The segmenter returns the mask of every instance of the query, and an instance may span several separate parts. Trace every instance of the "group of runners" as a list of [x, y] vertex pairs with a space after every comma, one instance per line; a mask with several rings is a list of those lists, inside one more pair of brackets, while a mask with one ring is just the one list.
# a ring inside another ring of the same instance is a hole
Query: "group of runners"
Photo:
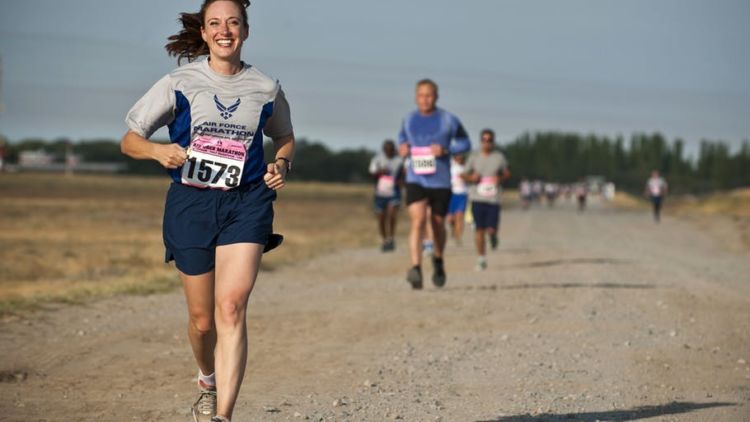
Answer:
[[528, 210], [533, 203], [544, 201], [549, 207], [553, 207], [560, 197], [570, 200], [574, 197], [577, 202], [579, 213], [585, 210], [589, 193], [589, 184], [583, 178], [574, 183], [565, 184], [554, 182], [543, 182], [540, 180], [531, 181], [524, 177], [519, 184], [519, 194], [523, 209]]
[[[398, 210], [401, 200], [400, 185], [405, 185], [405, 200], [410, 220], [408, 245], [411, 261], [406, 277], [413, 289], [423, 289], [423, 256], [430, 256], [432, 263], [432, 282], [437, 287], [445, 286], [447, 278], [445, 270], [444, 255], [447, 236], [446, 223], [450, 223], [452, 236], [460, 242], [463, 232], [464, 214], [470, 201], [475, 231], [475, 242], [478, 254], [477, 269], [487, 268], [486, 245], [488, 241], [493, 249], [497, 247], [500, 215], [501, 184], [511, 176], [506, 158], [496, 149], [494, 132], [488, 128], [481, 131], [480, 138], [481, 144], [479, 150], [472, 153], [469, 136], [459, 119], [449, 112], [436, 106], [439, 95], [438, 85], [430, 79], [417, 81], [415, 93], [416, 109], [404, 118], [398, 137], [398, 148], [393, 140], [385, 140], [381, 153], [372, 158], [369, 170], [375, 182], [374, 202], [384, 251], [395, 250], [394, 236]], [[430, 253], [423, 253], [427, 247]]]
[[[197, 397], [191, 406], [194, 422], [230, 422], [242, 383], [247, 359], [246, 309], [263, 254], [279, 246], [284, 238], [273, 232], [273, 204], [277, 190], [284, 187], [294, 159], [295, 141], [289, 106], [279, 82], [241, 59], [241, 49], [249, 34], [248, 0], [204, 0], [198, 12], [180, 14], [181, 32], [171, 36], [166, 47], [169, 54], [189, 61], [158, 80], [135, 104], [125, 117], [128, 130], [120, 143], [123, 153], [133, 158], [157, 160], [173, 179], [166, 196], [163, 229], [166, 262], [175, 261], [187, 302], [187, 331], [197, 368]], [[395, 250], [396, 213], [400, 204], [402, 183], [411, 224], [408, 239], [411, 266], [405, 276], [413, 289], [423, 288], [423, 240], [429, 228], [432, 236], [432, 281], [437, 288], [446, 284], [445, 262], [446, 220], [451, 223], [453, 236], [460, 240], [463, 228], [463, 214], [471, 202], [479, 269], [487, 268], [485, 244], [497, 248], [500, 213], [501, 184], [510, 177], [507, 160], [495, 147], [494, 131], [482, 130], [480, 148], [472, 153], [468, 134], [456, 116], [436, 106], [439, 86], [427, 78], [416, 84], [416, 109], [404, 118], [397, 141], [385, 141], [382, 154], [371, 161], [370, 172], [376, 180], [375, 208], [378, 213], [383, 252]], [[263, 136], [272, 138], [276, 156], [271, 163], [264, 163]], [[149, 142], [150, 136], [167, 125], [171, 143], [165, 144]], [[653, 198], [666, 191], [666, 183], [648, 182]], [[662, 203], [654, 199], [655, 208]]]

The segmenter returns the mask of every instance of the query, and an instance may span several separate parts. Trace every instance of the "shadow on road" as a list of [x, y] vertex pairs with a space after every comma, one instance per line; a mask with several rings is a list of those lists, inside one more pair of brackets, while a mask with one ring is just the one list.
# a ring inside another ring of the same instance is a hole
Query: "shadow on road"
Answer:
[[496, 419], [480, 421], [475, 422], [542, 422], [571, 421], [584, 422], [607, 421], [629, 421], [666, 415], [681, 414], [708, 408], [728, 406], [735, 406], [736, 403], [719, 402], [711, 403], [672, 402], [667, 404], [651, 406], [645, 406], [624, 410], [616, 410], [596, 412], [571, 413], [559, 414], [550, 414], [506, 416], [500, 417]]
[[504, 290], [523, 289], [546, 288], [558, 288], [562, 289], [571, 288], [590, 288], [613, 289], [652, 289], [656, 287], [654, 284], [634, 284], [612, 283], [546, 283], [530, 284], [526, 283], [524, 284], [520, 284], [501, 286], [498, 288]]
[[605, 283], [536, 283], [532, 284], [526, 283], [521, 284], [501, 285], [496, 284], [472, 286], [452, 287], [443, 290], [477, 290], [486, 291], [528, 289], [558, 289], [579, 288], [602, 289], [652, 289], [657, 287], [653, 284], [641, 284]]
[[516, 265], [513, 267], [529, 267], [527, 268], [545, 267], [574, 264], [619, 264], [627, 262], [625, 261], [609, 258], [575, 258], [571, 259], [560, 259], [556, 260], [538, 261]]

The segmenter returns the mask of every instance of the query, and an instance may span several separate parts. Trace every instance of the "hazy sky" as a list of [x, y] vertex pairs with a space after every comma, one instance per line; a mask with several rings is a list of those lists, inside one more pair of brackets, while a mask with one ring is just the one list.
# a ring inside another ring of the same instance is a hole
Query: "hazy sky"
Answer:
[[[280, 80], [289, 98], [296, 135], [322, 141], [336, 148], [354, 146], [378, 147], [384, 138], [396, 136], [402, 117], [413, 108], [413, 82], [429, 76], [441, 84], [440, 106], [458, 115], [474, 139], [483, 127], [493, 127], [504, 142], [524, 131], [557, 129], [613, 135], [659, 130], [670, 139], [681, 137], [694, 145], [700, 138], [723, 139], [736, 144], [750, 136], [750, 5], [749, 1], [641, 0], [616, 1], [600, 0], [530, 0], [502, 1], [382, 0], [365, 2], [349, 0], [254, 0], [250, 10], [251, 35], [243, 50], [243, 59]], [[0, 132], [14, 141], [25, 137], [118, 138], [125, 132], [124, 116], [133, 103], [158, 79], [177, 65], [162, 49], [167, 36], [176, 32], [178, 12], [198, 10], [200, 0], [116, 1], [88, 0], [0, 0], [0, 54], [3, 66], [0, 121]]]

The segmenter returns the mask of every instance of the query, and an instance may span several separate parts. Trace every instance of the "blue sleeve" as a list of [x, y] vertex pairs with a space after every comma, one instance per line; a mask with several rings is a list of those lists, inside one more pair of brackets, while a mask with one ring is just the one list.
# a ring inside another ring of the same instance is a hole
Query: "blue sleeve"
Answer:
[[467, 133], [460, 121], [455, 117], [453, 117], [454, 130], [453, 135], [453, 141], [451, 142], [449, 150], [451, 154], [458, 154], [467, 152], [471, 150], [471, 142]]
[[406, 119], [404, 119], [398, 136], [398, 144], [400, 145], [405, 143], [408, 141], [408, 137], [406, 131]]

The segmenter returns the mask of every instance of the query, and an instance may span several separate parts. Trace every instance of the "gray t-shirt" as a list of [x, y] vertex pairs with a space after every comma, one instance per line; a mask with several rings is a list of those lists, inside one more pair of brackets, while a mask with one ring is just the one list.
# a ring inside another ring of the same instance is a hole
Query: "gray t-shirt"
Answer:
[[389, 174], [395, 178], [403, 171], [404, 159], [398, 155], [394, 155], [392, 158], [388, 158], [384, 153], [380, 153], [372, 158], [369, 167], [369, 173], [373, 175], [382, 171], [383, 170], [388, 170]]
[[404, 169], [404, 159], [397, 155], [389, 159], [384, 153], [380, 153], [371, 160], [369, 168], [369, 172], [372, 176], [382, 172], [386, 174], [380, 174], [375, 186], [375, 195], [389, 198], [400, 195], [400, 191], [398, 185], [398, 180], [399, 176]]
[[499, 183], [499, 177], [508, 166], [505, 156], [500, 151], [494, 151], [489, 154], [485, 155], [480, 152], [475, 152], [468, 158], [465, 170], [467, 174], [477, 173], [481, 176], [479, 183], [472, 183], [469, 190], [469, 199], [474, 202], [481, 202], [495, 204], [500, 204], [501, 187]]
[[[289, 106], [278, 82], [259, 71], [256, 67], [245, 64], [239, 73], [232, 75], [218, 74], [211, 69], [208, 60], [204, 59], [181, 66], [159, 80], [130, 110], [126, 118], [128, 129], [145, 138], [150, 138], [155, 131], [163, 126], [169, 126], [170, 141], [186, 148], [193, 145], [198, 138], [205, 137], [219, 138], [244, 147], [246, 154], [241, 178], [243, 184], [261, 179], [266, 170], [263, 151], [263, 135], [276, 139], [293, 134]], [[182, 183], [182, 168], [168, 170], [175, 183]]]

